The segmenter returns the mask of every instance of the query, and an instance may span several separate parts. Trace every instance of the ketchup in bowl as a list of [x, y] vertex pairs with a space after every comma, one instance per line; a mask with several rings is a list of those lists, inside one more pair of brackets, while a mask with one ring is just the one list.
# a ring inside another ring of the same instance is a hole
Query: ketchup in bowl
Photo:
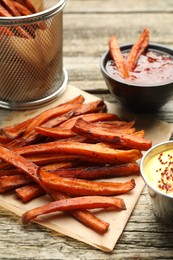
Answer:
[[[116, 66], [112, 60], [108, 60], [106, 64], [106, 69], [109, 74], [114, 77], [118, 80], [123, 80], [126, 82], [132, 84], [145, 85], [160, 84], [164, 84], [173, 81], [173, 57], [165, 53], [153, 50], [149, 50], [144, 54], [140, 55], [137, 65], [133, 72], [130, 72], [130, 78], [124, 79], [122, 79], [120, 72], [117, 70]], [[128, 52], [123, 52], [123, 56], [126, 61], [128, 54]]]

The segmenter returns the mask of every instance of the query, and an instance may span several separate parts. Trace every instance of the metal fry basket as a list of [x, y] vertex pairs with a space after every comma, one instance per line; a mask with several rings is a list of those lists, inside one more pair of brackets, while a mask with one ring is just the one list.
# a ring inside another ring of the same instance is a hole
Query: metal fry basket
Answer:
[[11, 109], [21, 110], [32, 109], [43, 105], [51, 101], [62, 93], [66, 89], [68, 78], [67, 72], [63, 67], [63, 53], [62, 49], [63, 35], [63, 9], [66, 3], [66, 0], [43, 0], [38, 8], [37, 13], [28, 16], [12, 17], [0, 17], [0, 107]]

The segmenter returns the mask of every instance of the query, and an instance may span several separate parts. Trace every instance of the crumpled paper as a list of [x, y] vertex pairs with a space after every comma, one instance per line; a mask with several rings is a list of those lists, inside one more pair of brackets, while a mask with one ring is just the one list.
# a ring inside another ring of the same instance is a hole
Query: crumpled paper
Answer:
[[[145, 185], [141, 177], [139, 176], [133, 176], [136, 182], [136, 187], [132, 192], [119, 196], [124, 199], [128, 210], [118, 212], [105, 210], [93, 210], [97, 216], [110, 223], [110, 227], [107, 233], [103, 235], [98, 234], [83, 225], [74, 219], [62, 213], [54, 213], [48, 216], [41, 217], [37, 223], [58, 232], [93, 246], [107, 252], [111, 252], [119, 238], [125, 227]], [[173, 129], [172, 124], [157, 120], [151, 115], [135, 115], [124, 110], [119, 105], [107, 103], [108, 111], [117, 114], [122, 118], [129, 120], [136, 118], [139, 129], [144, 129], [146, 132], [146, 137], [152, 139], [153, 145], [170, 139]], [[69, 85], [65, 93], [57, 100], [45, 107], [32, 111], [17, 112], [17, 111], [11, 113], [5, 121], [3, 125], [7, 125], [16, 123], [33, 116], [48, 108], [53, 107], [58, 104], [66, 101], [81, 94], [84, 96], [87, 102], [93, 101], [98, 99], [97, 97], [80, 90], [77, 88]], [[16, 199], [14, 193], [10, 194], [4, 194], [0, 195], [0, 206], [1, 206], [18, 215], [21, 216], [23, 212], [30, 209], [46, 203], [50, 200], [47, 196], [43, 196], [30, 202], [25, 204]], [[121, 178], [114, 178], [115, 181], [124, 181], [130, 178], [128, 177]], [[10, 224], [10, 218], [9, 220], [9, 226]]]

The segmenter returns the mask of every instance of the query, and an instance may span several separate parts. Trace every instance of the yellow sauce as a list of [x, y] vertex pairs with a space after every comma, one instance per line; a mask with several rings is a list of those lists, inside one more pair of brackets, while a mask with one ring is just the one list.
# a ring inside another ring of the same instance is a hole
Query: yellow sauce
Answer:
[[161, 192], [165, 194], [169, 194], [169, 195], [173, 196], [173, 150], [169, 150], [165, 151], [156, 155], [148, 162], [146, 172], [145, 174], [147, 179], [150, 184]]

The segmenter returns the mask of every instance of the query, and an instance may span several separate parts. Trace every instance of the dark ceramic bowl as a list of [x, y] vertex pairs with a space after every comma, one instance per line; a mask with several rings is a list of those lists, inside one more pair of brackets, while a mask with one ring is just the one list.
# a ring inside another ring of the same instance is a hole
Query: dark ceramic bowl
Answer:
[[[119, 78], [120, 79], [110, 75], [106, 69], [107, 62], [111, 59], [109, 50], [102, 55], [100, 63], [102, 73], [108, 88], [112, 94], [116, 97], [119, 102], [128, 109], [135, 112], [155, 112], [157, 111], [170, 100], [173, 94], [173, 80], [167, 82], [162, 84], [153, 82], [148, 84], [139, 84], [132, 82], [127, 82], [123, 79]], [[160, 53], [167, 54], [173, 57], [173, 50], [165, 46], [160, 45], [156, 44], [149, 44], [148, 50], [155, 51]], [[120, 47], [122, 52], [126, 52], [132, 48], [132, 44], [128, 44]]]

